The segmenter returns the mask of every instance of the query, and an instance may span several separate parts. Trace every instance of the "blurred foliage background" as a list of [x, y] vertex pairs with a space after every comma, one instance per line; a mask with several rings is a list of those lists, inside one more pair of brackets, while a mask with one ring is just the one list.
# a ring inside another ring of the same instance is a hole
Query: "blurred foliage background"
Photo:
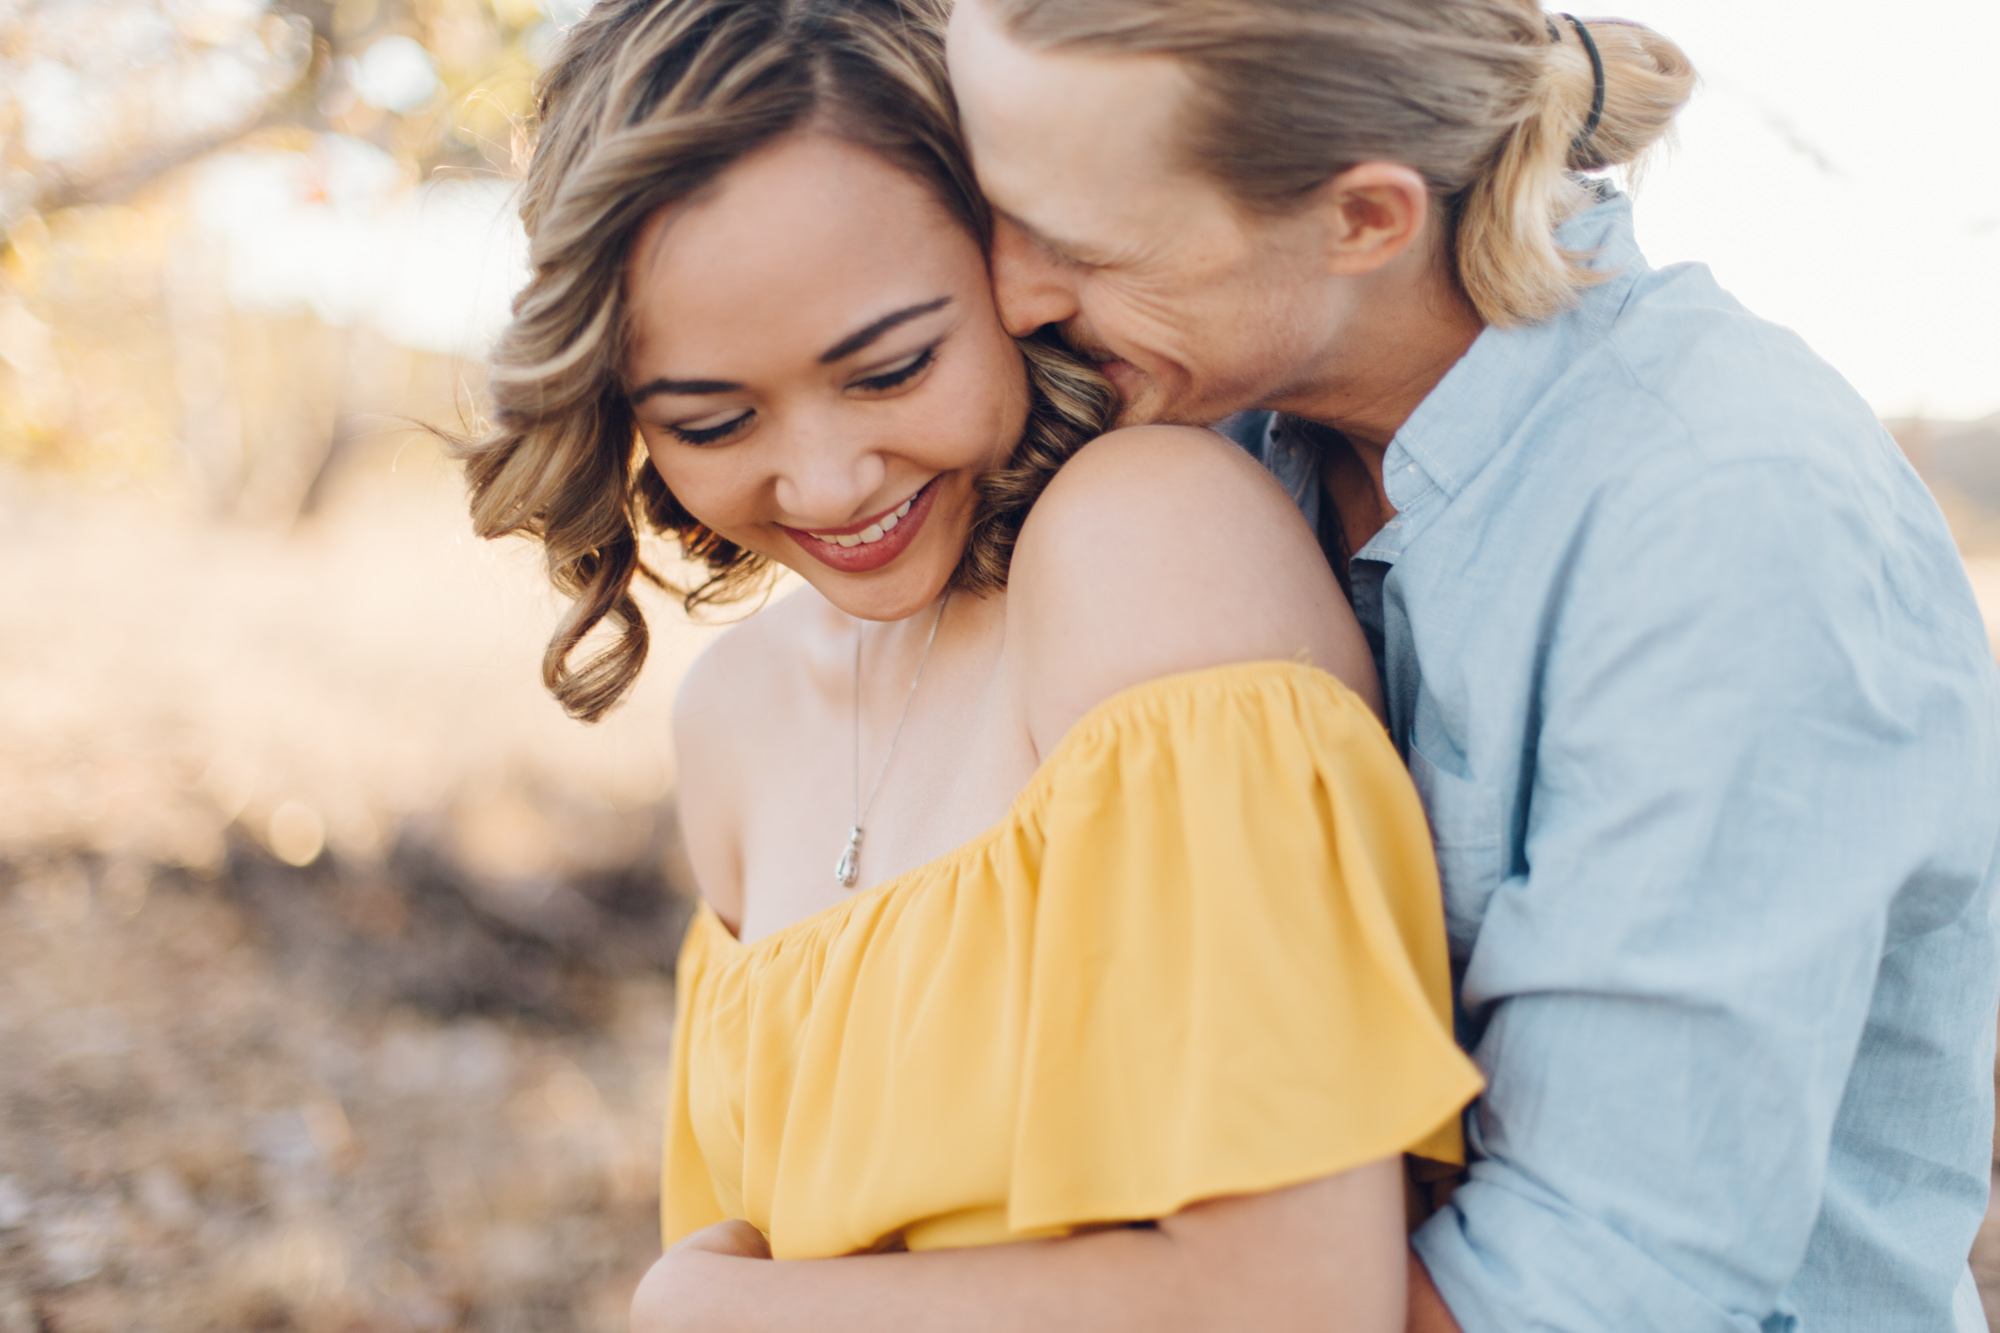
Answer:
[[[672, 1013], [670, 961], [686, 911], [667, 730], [672, 687], [708, 632], [655, 601], [655, 658], [634, 700], [598, 729], [568, 722], [539, 689], [539, 648], [557, 612], [530, 551], [470, 539], [457, 477], [419, 421], [459, 428], [477, 417], [484, 348], [523, 272], [511, 183], [526, 144], [533, 80], [578, 0], [0, 0], [0, 1331], [621, 1329], [630, 1289], [656, 1249], [657, 1126]], [[1892, 424], [1947, 506], [1983, 596], [2000, 598], [2000, 422]], [[2000, 1272], [2000, 1232], [1975, 1257]]]
[[0, 353], [10, 377], [0, 413], [0, 458], [81, 477], [192, 486], [211, 515], [287, 521], [312, 508], [315, 484], [376, 413], [449, 401], [456, 384], [447, 357], [478, 352], [517, 280], [520, 248], [507, 202], [537, 60], [556, 39], [561, 15], [506, 0], [280, 0], [11, 0], [0, 7], [0, 233], [5, 239], [5, 286], [0, 291]]
[[657, 1249], [657, 1126], [672, 1006], [669, 970], [684, 912], [667, 725], [674, 679], [703, 639], [673, 605], [655, 604], [655, 662], [636, 698], [606, 727], [574, 725], [541, 692], [538, 655], [556, 612], [531, 550], [472, 541], [457, 477], [419, 421], [460, 428], [477, 417], [481, 349], [503, 318], [523, 261], [511, 190], [536, 70], [574, 11], [522, 0], [0, 0], [0, 1330], [500, 1330], [622, 1328], [631, 1286]]

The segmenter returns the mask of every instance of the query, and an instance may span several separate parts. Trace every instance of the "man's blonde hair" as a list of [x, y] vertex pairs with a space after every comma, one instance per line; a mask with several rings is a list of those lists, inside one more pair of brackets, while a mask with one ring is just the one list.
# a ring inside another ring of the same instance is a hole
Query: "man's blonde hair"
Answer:
[[1602, 118], [1584, 138], [1597, 86], [1588, 49], [1569, 19], [1546, 15], [1529, 0], [970, 0], [990, 7], [1005, 32], [1029, 48], [1172, 55], [1183, 63], [1198, 89], [1181, 126], [1184, 161], [1252, 209], [1282, 211], [1347, 168], [1371, 161], [1397, 162], [1420, 173], [1442, 210], [1455, 277], [1483, 320], [1500, 327], [1542, 321], [1566, 307], [1595, 276], [1555, 242], [1555, 228], [1588, 198], [1575, 173], [1637, 163], [1665, 134], [1696, 83], [1693, 67], [1675, 43], [1640, 25], [1602, 18], [1586, 24], [1605, 68]]

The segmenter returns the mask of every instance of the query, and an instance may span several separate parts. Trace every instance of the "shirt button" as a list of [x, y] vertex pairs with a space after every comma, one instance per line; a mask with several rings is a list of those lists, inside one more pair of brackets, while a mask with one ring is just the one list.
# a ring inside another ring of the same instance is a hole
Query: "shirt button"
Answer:
[[1408, 463], [1403, 470], [1407, 473], [1416, 471], [1418, 466], [1413, 463]]

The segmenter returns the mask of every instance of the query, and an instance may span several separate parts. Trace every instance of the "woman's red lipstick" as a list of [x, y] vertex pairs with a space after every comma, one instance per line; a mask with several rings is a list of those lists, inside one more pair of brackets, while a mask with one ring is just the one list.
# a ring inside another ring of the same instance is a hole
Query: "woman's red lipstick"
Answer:
[[[867, 573], [883, 567], [895, 559], [912, 543], [933, 506], [939, 478], [935, 477], [906, 502], [909, 507], [878, 540], [846, 546], [826, 541], [811, 531], [780, 525], [805, 552], [833, 569], [847, 573]], [[841, 529], [821, 530], [826, 536], [856, 536], [872, 527], [877, 527], [903, 507], [901, 502], [878, 515]]]

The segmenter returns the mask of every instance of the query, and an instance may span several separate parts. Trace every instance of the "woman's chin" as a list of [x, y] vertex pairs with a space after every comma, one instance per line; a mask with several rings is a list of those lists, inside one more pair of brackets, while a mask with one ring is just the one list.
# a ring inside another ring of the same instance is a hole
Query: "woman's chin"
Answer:
[[908, 551], [882, 568], [858, 573], [839, 570], [800, 551], [794, 546], [761, 552], [774, 563], [785, 568], [815, 589], [831, 605], [844, 614], [866, 621], [891, 622], [906, 619], [936, 604], [957, 570], [960, 550], [953, 550], [949, 559], [926, 547]]
[[824, 577], [822, 573], [800, 571], [835, 608], [856, 619], [886, 623], [908, 619], [935, 605], [949, 584], [953, 568], [927, 570], [919, 577], [913, 569], [910, 577], [885, 578], [864, 576]]

